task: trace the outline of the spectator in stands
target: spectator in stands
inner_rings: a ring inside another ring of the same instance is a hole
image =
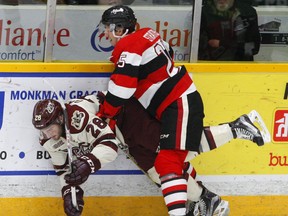
[[[261,39],[258,27],[258,17],[255,9],[247,3],[242,3],[231,0],[207,0],[207,3],[203,6],[202,11],[199,48],[198,57],[199,60],[210,60],[233,61],[253,61],[255,56],[259,51]]]

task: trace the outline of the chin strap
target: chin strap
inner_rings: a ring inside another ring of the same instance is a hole
[[[122,38],[127,35],[129,30],[127,28],[125,32],[125,33],[120,36],[115,35],[115,30],[112,31],[114,32],[112,32],[114,37],[118,39],[118,40]]]

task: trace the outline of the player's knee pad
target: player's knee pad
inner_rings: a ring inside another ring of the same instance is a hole
[[[160,177],[172,173],[179,175],[183,175],[183,167],[185,158],[187,154],[187,151],[173,150],[160,150],[156,158],[154,165],[157,172],[158,174],[159,172]]]

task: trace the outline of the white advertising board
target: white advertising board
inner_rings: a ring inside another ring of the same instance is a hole
[[[53,52],[53,60],[66,60],[107,61],[111,54],[113,48],[109,42],[99,31],[98,25],[101,19],[101,15],[107,7],[99,6],[57,6],[55,26],[55,32]],[[34,5],[32,6],[20,6],[18,7],[0,6],[0,60],[35,60],[42,61],[44,53],[43,51],[44,45],[43,41],[45,30],[46,6]],[[159,7],[155,13],[155,7],[152,8],[135,6],[133,8],[138,17],[138,28],[149,26],[159,32],[162,37],[172,45],[175,53],[175,59],[178,61],[188,61],[191,41],[192,17],[192,6],[175,8],[167,7]],[[170,14],[173,13],[173,20]]]
[[[109,42],[99,32],[98,26],[102,13],[108,7],[104,6],[74,6],[58,5],[56,11],[55,31],[53,53],[53,60],[68,61],[108,61],[112,48]],[[0,5],[0,61],[12,60],[21,61],[25,60],[34,61],[43,61],[44,51],[44,42],[46,11],[46,7],[42,5],[32,5],[10,6]],[[145,27],[149,26],[159,32],[161,36],[171,44],[175,52],[175,61],[187,61],[190,59],[192,20],[192,6],[164,7],[154,6],[133,6],[138,18],[139,27]],[[255,56],[255,61],[288,61],[286,53],[287,51],[287,6],[279,7],[263,7],[256,7],[258,15],[260,31],[263,39],[260,49],[259,54]],[[271,28],[261,28],[270,24],[280,23],[279,32],[271,32]]]
[[[49,154],[41,147],[38,141],[38,136],[39,132],[35,130],[31,122],[33,107],[38,100],[50,98],[58,100],[67,100],[88,94],[92,94],[100,90],[106,90],[109,74],[107,73],[49,73],[0,73],[0,174],[1,178],[0,187],[0,197],[41,196],[60,196],[60,183],[54,171],[49,158]],[[100,196],[103,195],[159,195],[158,188],[146,178],[141,171],[120,152],[120,156],[117,160],[90,177],[88,182],[83,186],[86,195]]]
[[[255,61],[264,61],[283,62],[287,62],[288,60],[287,50],[288,46],[288,16],[287,12],[288,8],[287,6],[279,7],[272,7],[274,6],[267,7],[264,6],[260,7],[256,7],[258,15],[258,19],[259,29],[261,36],[261,45],[259,53],[255,57]]]

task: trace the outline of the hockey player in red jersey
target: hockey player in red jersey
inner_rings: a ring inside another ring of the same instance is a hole
[[[187,191],[186,216],[226,216],[229,212],[229,203],[216,194],[210,191],[201,184],[193,180],[196,178],[196,171],[190,161],[201,153],[210,151],[230,142],[233,139],[245,139],[253,142],[260,146],[270,141],[270,134],[261,117],[257,111],[253,110],[247,115],[245,114],[233,121],[213,126],[204,126],[202,133],[198,152],[189,152],[184,163],[183,175],[187,181]],[[150,115],[133,96],[125,103],[117,117],[117,122],[116,131],[116,135],[128,150],[129,154],[143,171],[147,173],[151,180],[159,185],[161,184],[158,173],[155,170],[154,164],[158,151],[160,136],[160,122]],[[256,121],[259,124],[261,131],[252,123]]]
[[[160,123],[160,150],[157,155],[154,165],[157,172],[160,176],[160,182],[163,196],[170,216],[182,216],[186,215],[187,190],[187,181],[183,172],[186,168],[186,163],[191,153],[198,152],[203,129],[203,123],[204,113],[202,99],[194,83],[186,69],[185,66],[175,67],[173,59],[173,52],[168,43],[162,40],[159,34],[154,30],[150,28],[143,28],[135,31],[137,20],[133,11],[129,6],[118,5],[108,9],[103,13],[101,22],[105,27],[105,34],[114,48],[111,59],[115,66],[108,85],[108,92],[103,103],[97,115],[102,118],[116,119],[121,108],[129,98],[133,97],[137,99],[152,117],[157,119]],[[214,210],[220,202],[220,198],[215,195],[207,194],[205,202],[205,215],[212,215]],[[260,133],[252,139],[259,145],[265,144]],[[205,191],[199,185],[199,189],[205,197]]]

